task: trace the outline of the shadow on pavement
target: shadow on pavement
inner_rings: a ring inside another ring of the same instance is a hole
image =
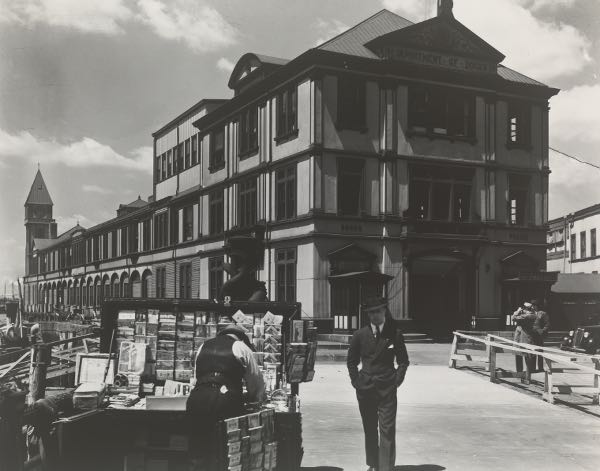
[[[395,466],[393,471],[441,471],[447,469],[444,467],[439,465],[429,464],[423,464],[421,465],[411,465]]]

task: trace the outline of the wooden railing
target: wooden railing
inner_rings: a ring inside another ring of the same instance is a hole
[[[490,374],[490,382],[497,382],[501,378],[520,378],[526,383],[530,382],[532,373],[529,369],[529,362],[524,361],[524,371],[520,372],[497,369],[497,353],[511,353],[515,355],[534,355],[542,357],[544,361],[544,389],[542,398],[550,403],[555,403],[555,394],[567,394],[576,393],[592,395],[592,404],[600,404],[600,356],[570,352],[551,347],[545,347],[522,343],[484,332],[466,332],[455,331],[450,354],[449,367],[456,368],[458,361],[476,362],[483,363]],[[565,384],[556,385],[554,381],[554,374],[569,373],[573,372],[593,374],[593,385]],[[470,343],[485,351],[485,355],[475,355],[460,351],[461,341]],[[583,361],[592,363],[594,367],[583,365]]]

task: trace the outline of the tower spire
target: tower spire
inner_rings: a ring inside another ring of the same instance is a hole
[[[437,5],[437,16],[441,17],[443,16],[453,18],[453,0],[438,0]]]

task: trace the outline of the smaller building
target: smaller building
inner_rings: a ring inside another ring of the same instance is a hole
[[[597,247],[597,231],[600,226],[600,203],[559,218],[549,221],[547,256],[547,270],[560,272],[557,283],[552,286],[549,309],[554,329],[569,329],[579,325],[594,323],[600,323],[600,253]]]

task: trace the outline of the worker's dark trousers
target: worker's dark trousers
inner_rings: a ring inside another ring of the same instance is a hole
[[[380,471],[393,471],[395,463],[395,427],[397,408],[397,390],[393,387],[391,392],[383,397],[374,389],[356,391],[365,437],[366,462],[368,466],[376,468]]]
[[[208,471],[218,470],[218,463],[217,459],[221,444],[217,441],[216,426],[219,421],[227,418],[241,416],[244,412],[242,395],[241,391],[228,390],[225,394],[221,392],[220,385],[210,385],[206,384],[196,386],[192,391],[187,401],[186,408],[189,416],[193,423],[192,428],[194,432],[191,437],[190,444],[191,455],[197,460],[197,470]]]

